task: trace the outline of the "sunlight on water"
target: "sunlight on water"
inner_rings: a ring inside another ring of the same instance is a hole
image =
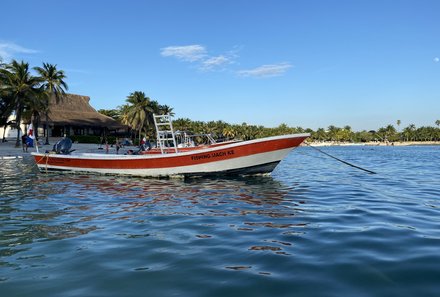
[[[238,177],[227,179],[150,179],[103,176],[38,173],[30,159],[1,160],[0,232],[0,291],[7,296],[170,296],[283,296],[302,295],[349,296],[436,296],[439,290],[440,198],[440,153],[438,147],[387,148],[365,147],[354,148],[334,147],[324,149],[345,160],[377,172],[377,175],[370,175],[339,163],[308,148],[297,149],[277,167],[272,176]]]

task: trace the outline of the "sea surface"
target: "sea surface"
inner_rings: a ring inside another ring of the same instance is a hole
[[[320,149],[334,156],[377,173],[370,174],[332,159],[309,147],[298,148],[282,161],[271,176],[182,179],[152,179],[86,175],[52,174],[39,174],[30,157],[0,161],[0,296],[107,296],[399,296],[440,296],[440,146],[415,146],[411,147],[326,147]]]

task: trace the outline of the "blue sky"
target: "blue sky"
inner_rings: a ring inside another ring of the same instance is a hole
[[[7,63],[10,59],[25,60],[33,66],[40,66],[44,62],[55,64],[66,72],[69,92],[89,96],[95,109],[112,109],[125,103],[125,99],[132,91],[143,91],[151,98],[173,107],[177,117],[187,117],[194,120],[222,120],[232,123],[246,123],[273,127],[282,123],[314,129],[350,125],[354,130],[375,129],[401,121],[401,129],[409,124],[434,126],[440,115],[440,0],[238,0],[171,0],[151,1],[47,0],[31,1],[3,0],[0,4],[0,55]]]

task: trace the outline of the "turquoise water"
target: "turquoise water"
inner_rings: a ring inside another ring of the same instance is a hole
[[[299,148],[280,164],[271,176],[222,179],[165,180],[101,176],[40,174],[29,159],[0,160],[0,296],[408,296],[440,296],[440,147],[426,147],[330,147],[323,150],[344,160],[377,172],[375,176],[344,165],[309,148]]]

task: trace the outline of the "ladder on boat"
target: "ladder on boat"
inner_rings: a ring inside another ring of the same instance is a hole
[[[168,151],[165,149],[170,148],[171,143],[173,147],[176,154],[177,152],[177,145],[170,115],[169,114],[163,115],[157,115],[153,114],[154,122],[157,134],[157,144],[160,149],[162,154]]]

